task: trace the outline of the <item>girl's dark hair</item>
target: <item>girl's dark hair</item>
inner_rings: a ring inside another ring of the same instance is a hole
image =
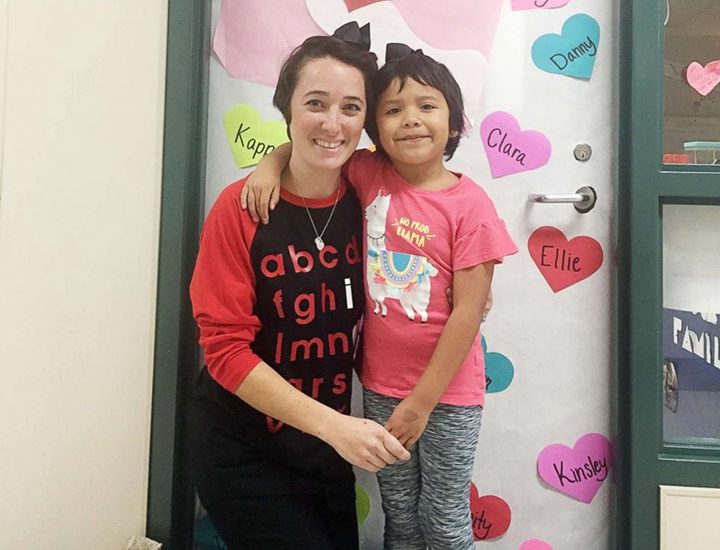
[[[373,82],[373,115],[367,117],[365,128],[379,151],[383,151],[379,136],[375,111],[380,97],[396,77],[400,82],[400,91],[409,77],[421,84],[435,88],[442,93],[449,107],[449,126],[450,136],[446,145],[444,153],[447,160],[451,159],[458,146],[459,141],[464,129],[464,111],[462,95],[459,85],[448,68],[420,51],[416,50],[410,54],[390,60],[378,71]]]
[[[375,55],[352,44],[331,36],[314,36],[307,39],[299,46],[294,49],[282,65],[273,99],[273,105],[281,111],[288,125],[291,121],[291,111],[290,106],[292,95],[296,87],[300,72],[307,62],[316,59],[331,57],[360,71],[364,77],[366,104],[370,103],[372,95],[372,83],[377,70],[377,59]]]

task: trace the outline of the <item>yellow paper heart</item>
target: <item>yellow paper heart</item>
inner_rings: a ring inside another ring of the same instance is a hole
[[[286,124],[279,120],[268,120],[263,122],[259,114],[253,106],[246,104],[237,104],[227,111],[224,117],[224,127],[235,162],[239,168],[243,168],[255,165],[267,154],[280,145],[288,141]]]

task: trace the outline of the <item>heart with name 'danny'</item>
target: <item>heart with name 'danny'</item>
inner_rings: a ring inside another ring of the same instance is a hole
[[[570,0],[511,0],[511,7],[513,11],[536,9],[553,9],[565,6]]]
[[[535,230],[531,235],[528,241],[528,249],[531,257],[552,290],[556,293],[589,277],[601,267],[603,260],[603,251],[601,245],[594,239],[588,236],[578,236],[568,240],[561,230],[551,226],[544,226]]]
[[[531,53],[534,64],[540,69],[546,72],[584,79],[590,79],[598,52],[600,33],[599,23],[589,15],[580,13],[570,17],[564,24],[560,35],[554,34],[541,35],[533,44]]]

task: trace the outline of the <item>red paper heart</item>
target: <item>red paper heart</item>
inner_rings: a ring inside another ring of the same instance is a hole
[[[382,0],[344,0],[349,13],[355,10],[370,4],[375,3]]]
[[[509,506],[502,498],[492,495],[488,495],[480,497],[476,486],[471,481],[470,498],[470,502],[472,525],[475,540],[485,540],[494,539],[501,536],[506,533],[510,525],[511,519],[511,510]]]
[[[593,238],[586,236],[579,236],[568,241],[564,234],[557,228],[549,226],[543,226],[534,231],[528,241],[528,248],[532,259],[551,288],[556,293],[588,277],[601,267],[603,260],[603,253],[601,245]]]

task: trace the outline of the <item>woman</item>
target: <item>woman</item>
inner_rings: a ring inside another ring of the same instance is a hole
[[[410,455],[380,424],[349,416],[353,357],[363,305],[361,223],[358,202],[341,179],[340,168],[357,146],[367,110],[368,87],[378,66],[356,24],[347,24],[330,37],[311,37],[293,52],[282,67],[273,101],[288,122],[294,152],[282,177],[281,200],[271,223],[258,226],[239,205],[244,179],[225,188],[206,219],[190,293],[207,365],[199,375],[193,418],[193,466],[198,494],[217,530],[230,548],[272,549],[277,548],[345,549],[358,548],[352,464],[374,472]]]

